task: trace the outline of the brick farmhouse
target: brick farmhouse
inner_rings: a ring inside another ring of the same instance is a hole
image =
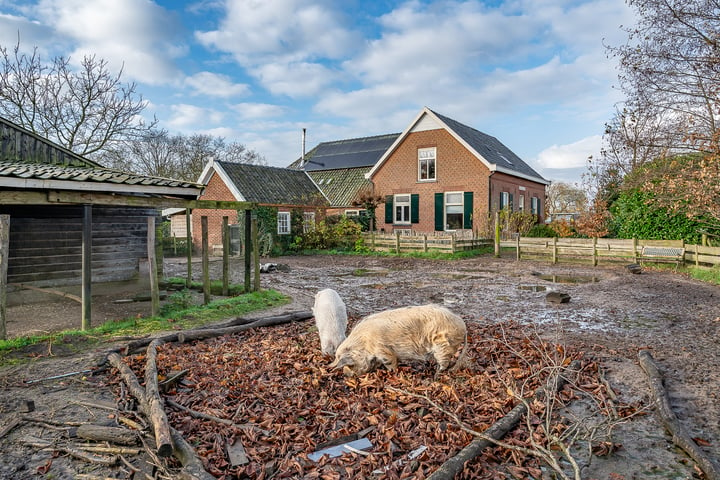
[[[538,216],[538,220],[542,222],[546,187],[549,183],[497,139],[449,118],[424,108],[377,162],[367,175],[376,193],[385,196],[384,216],[379,214],[378,228],[385,231],[408,230],[419,232],[472,230],[476,219],[485,219],[496,210],[527,211]]]

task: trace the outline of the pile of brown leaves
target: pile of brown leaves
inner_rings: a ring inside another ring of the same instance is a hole
[[[402,366],[396,373],[382,370],[356,378],[345,378],[341,372],[327,369],[332,359],[322,355],[317,331],[311,322],[302,322],[261,329],[190,344],[165,344],[159,349],[158,372],[164,376],[186,369],[190,370],[183,383],[166,395],[177,403],[203,413],[233,421],[235,426],[194,418],[188,412],[168,408],[169,421],[193,445],[210,473],[222,479],[247,478],[371,478],[375,470],[384,469],[383,478],[425,478],[475,438],[451,417],[453,413],[467,428],[482,432],[518,404],[518,396],[529,399],[537,388],[544,385],[551,371],[583,356],[528,336],[515,324],[480,325],[469,321],[469,355],[473,367],[435,376],[433,365]],[[540,478],[540,461],[517,450],[493,447],[468,465],[461,479]],[[325,442],[371,428],[366,437],[373,444],[368,455],[349,453],[330,460],[326,455],[316,463],[306,457]],[[579,385],[602,405],[605,386],[597,379],[597,364],[584,360],[579,382],[557,394],[560,403],[576,397]],[[546,410],[540,401],[531,403],[536,431],[529,432],[525,422],[503,439],[511,445],[527,446],[529,435],[542,442],[541,418]],[[236,466],[230,465],[226,448],[241,441],[250,462]],[[141,354],[127,360],[141,377],[145,358]],[[428,447],[418,458],[405,462],[408,453],[421,446]],[[556,418],[558,432],[566,427]]]

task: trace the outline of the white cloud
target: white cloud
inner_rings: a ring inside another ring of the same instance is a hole
[[[181,29],[174,15],[156,4],[148,0],[95,0],[91,2],[84,0],[41,0],[37,8],[37,12],[42,21],[51,26],[60,34],[72,40],[77,45],[71,55],[74,63],[79,63],[84,55],[95,55],[107,61],[115,72],[124,67],[124,73],[132,79],[152,85],[168,83],[179,77],[179,71],[172,61],[186,52],[186,47],[180,40]]]
[[[215,110],[187,104],[178,104],[171,107],[172,114],[167,123],[172,127],[179,130],[190,130],[194,131],[201,130],[207,130],[210,125],[216,125],[223,121],[224,115],[223,113]]]
[[[185,84],[194,89],[194,95],[204,95],[214,97],[228,98],[245,95],[249,93],[250,89],[247,84],[239,83],[234,83],[231,78],[225,75],[205,71],[197,73],[185,79]]]
[[[602,135],[595,135],[581,139],[573,143],[564,145],[553,145],[540,152],[537,157],[537,162],[542,168],[551,169],[561,169],[568,168],[585,167],[588,157],[593,156],[597,156],[600,150],[602,139]]]
[[[264,65],[252,70],[251,74],[257,78],[273,95],[286,95],[293,98],[315,96],[324,91],[335,80],[336,74],[321,64],[300,62],[287,64],[273,63]]]
[[[278,0],[270,2],[251,0],[228,0],[226,4],[226,15],[217,30],[195,33],[198,40],[205,45],[233,54],[240,64],[247,65],[270,62],[301,62],[311,58],[339,58],[353,46],[355,36],[343,26],[334,1]]]
[[[274,117],[282,115],[286,110],[284,107],[276,105],[260,103],[242,103],[234,105],[234,109],[245,119],[252,119]]]

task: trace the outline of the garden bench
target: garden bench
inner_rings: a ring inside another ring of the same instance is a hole
[[[681,247],[667,247],[643,246],[641,251],[640,262],[646,261],[659,262],[675,262],[676,266],[676,270],[680,262],[684,260],[685,248]]]

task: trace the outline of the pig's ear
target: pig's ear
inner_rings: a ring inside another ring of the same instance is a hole
[[[330,366],[331,368],[335,368],[340,369],[346,366],[353,366],[354,362],[352,358],[348,355],[344,355],[336,359]]]

